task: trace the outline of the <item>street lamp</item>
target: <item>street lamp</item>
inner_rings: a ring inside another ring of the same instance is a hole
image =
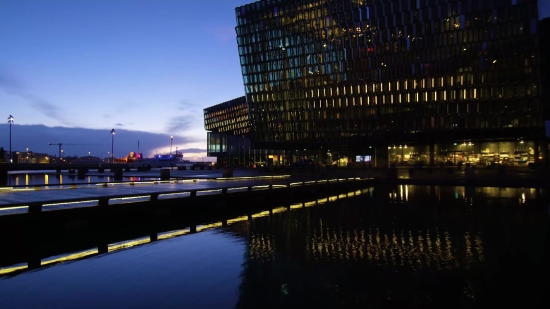
[[[91,154],[90,150],[88,153],[88,156],[92,155]]]
[[[10,126],[10,137],[9,141],[10,151],[10,163],[14,163],[12,161],[12,124],[14,120],[13,116],[11,115],[9,115],[8,120],[8,122]]]
[[[170,150],[170,156],[171,154],[172,146],[173,136],[170,136],[171,143]]]
[[[115,163],[114,162],[114,137],[115,131],[114,127],[111,131],[112,138],[112,142],[111,159],[111,164]]]

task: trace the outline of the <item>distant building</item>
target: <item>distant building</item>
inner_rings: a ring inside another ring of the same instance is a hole
[[[52,161],[50,160],[52,159],[50,155],[43,153],[37,153],[30,151],[21,152],[17,151],[13,151],[13,163],[32,164],[48,164]],[[7,156],[9,157],[9,151]]]
[[[253,146],[250,141],[250,126],[248,116],[248,109],[245,96],[218,104],[208,108],[204,109],[204,119],[205,129],[210,132],[207,133],[207,156],[216,157],[218,166],[242,166],[247,167],[257,165],[283,165],[284,163],[280,151],[253,148]]]

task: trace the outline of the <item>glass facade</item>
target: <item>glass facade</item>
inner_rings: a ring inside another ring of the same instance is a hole
[[[204,119],[205,129],[212,132],[207,132],[207,156],[217,157],[217,162],[219,166],[246,167],[282,165],[286,163],[280,151],[275,150],[257,149],[252,148],[250,140],[250,126],[248,120],[248,109],[245,96],[204,109]]]
[[[205,130],[234,135],[240,135],[244,136],[249,134],[250,128],[248,118],[248,109],[246,99],[246,97],[241,97],[222,103],[218,104],[208,108],[204,109],[204,122]]]
[[[264,0],[236,8],[238,46],[254,147],[291,150],[332,148],[345,153],[349,161],[356,161],[356,156],[378,155],[383,163],[396,160],[435,163],[446,160],[449,152],[465,151],[445,145],[475,144],[475,160],[484,163],[482,142],[502,143],[506,141],[515,145],[506,147],[508,154],[525,153],[516,144],[523,140],[533,142],[533,148],[546,150],[534,157],[544,157],[548,148],[538,143],[545,140],[545,120],[549,118],[547,94],[542,91],[548,84],[547,73],[541,69],[547,64],[541,41],[548,26],[548,19],[539,19],[538,0],[287,0]],[[406,156],[392,153],[395,145],[416,151]],[[497,149],[498,159],[491,160],[503,161],[501,151]]]

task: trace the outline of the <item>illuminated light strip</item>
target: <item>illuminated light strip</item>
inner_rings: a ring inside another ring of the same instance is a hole
[[[329,182],[335,182],[339,180],[337,179],[333,179],[329,180]]]
[[[67,202],[57,203],[45,204],[41,205],[44,207],[55,206],[67,205],[71,205],[85,203],[92,203],[92,202],[96,203],[100,200],[85,200],[83,201]]]
[[[291,183],[290,186],[301,185],[303,184],[301,182],[297,182],[295,183]]]
[[[303,182],[306,184],[316,183],[316,181],[309,181],[307,182]]]
[[[4,208],[0,208],[0,211],[8,210],[17,209],[28,208],[29,206],[27,205],[23,205],[25,206],[19,206]]]
[[[203,225],[199,227],[196,228],[196,231],[199,232],[209,229],[220,227],[221,227],[224,225],[220,222],[216,223],[212,223],[207,225]]]
[[[157,237],[158,240],[167,239],[171,238],[188,234],[191,231],[188,229],[184,229],[186,230],[177,230],[177,231],[160,234]]]
[[[316,202],[318,202],[318,204],[323,204],[328,202],[328,198],[322,198],[324,199],[320,199]]]
[[[115,198],[111,198],[110,201],[121,200],[128,200],[137,199],[146,198],[150,198],[150,196],[149,195],[145,195],[143,196],[137,196],[129,197]]]
[[[248,217],[246,216],[242,216],[234,219],[227,220],[227,223],[230,224],[238,222],[247,221],[248,219]]]
[[[108,252],[118,251],[117,250],[129,248],[140,245],[145,244],[150,242],[150,238],[143,238],[137,240],[126,242],[115,244],[109,245],[108,248]]]
[[[345,198],[349,196],[346,194],[341,194],[337,196],[339,197],[337,198]]]
[[[295,209],[302,208],[302,204],[293,204],[295,205],[290,205],[290,209]]]
[[[269,188],[269,185],[264,185],[262,186],[254,186],[251,188]]]
[[[179,192],[177,193],[171,193],[159,194],[159,197],[165,197],[170,196],[181,195],[190,194],[190,192]]]
[[[5,188],[0,188],[0,192],[3,190],[8,191],[9,190],[13,190],[13,187],[3,187]]]
[[[197,191],[197,193],[202,193],[207,192],[205,193],[213,192],[217,192],[222,190],[221,187],[220,189],[204,190]]]
[[[337,197],[336,196],[332,196],[328,198],[329,200],[329,202],[336,201],[337,199]]]
[[[0,269],[0,275],[3,275],[11,273],[19,270],[26,269],[29,267],[26,265],[22,266],[12,267],[8,268]]]
[[[93,255],[98,253],[98,249],[92,249],[86,251],[72,254],[58,258],[50,260],[46,260],[41,262],[41,266],[43,266],[55,263],[68,261],[82,258],[88,256]]]
[[[287,211],[286,207],[277,207],[279,208],[275,208],[271,211],[275,214],[276,213],[280,213],[285,212]]]
[[[230,188],[227,190],[237,190],[248,189],[248,187],[239,187],[235,188]]]
[[[305,207],[311,207],[316,205],[317,203],[317,201],[313,201],[311,202],[307,202],[305,203]]]
[[[273,188],[283,188],[287,187],[287,185],[272,185]]]
[[[268,211],[265,211],[255,214],[252,215],[252,218],[256,218],[261,217],[269,216],[270,212]]]
[[[340,180],[345,181],[347,179],[343,178],[345,179],[337,179],[339,182]]]

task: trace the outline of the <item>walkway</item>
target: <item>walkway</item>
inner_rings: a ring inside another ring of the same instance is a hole
[[[287,185],[291,182],[290,176],[268,176],[249,179],[203,180],[199,179],[191,180],[142,182],[128,183],[112,183],[101,185],[86,185],[75,188],[50,188],[46,187],[38,189],[0,189],[0,215],[27,212],[28,206],[37,203],[44,204],[44,210],[51,210],[75,207],[97,206],[100,200],[107,198],[109,204],[128,202],[146,201],[152,199],[152,195],[159,199],[190,196],[194,191],[196,195],[203,195],[220,193],[222,189],[237,190],[255,190],[264,188],[269,185],[275,186],[280,185]]]

